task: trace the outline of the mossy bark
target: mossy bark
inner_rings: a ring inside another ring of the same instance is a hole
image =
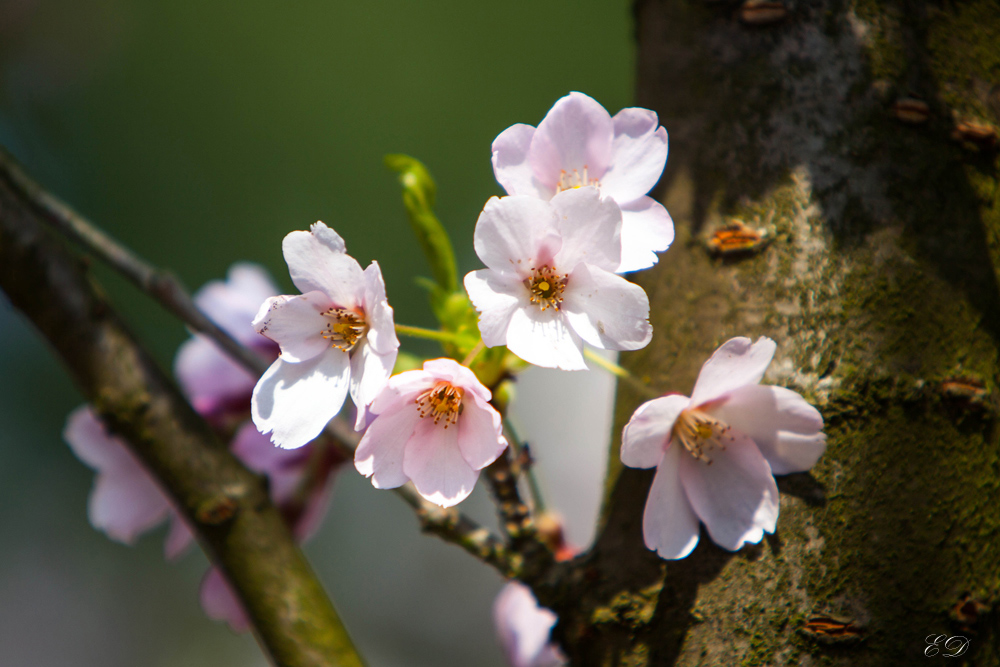
[[[1000,335],[1000,194],[995,129],[1000,122],[1000,10],[992,0],[926,2],[809,0],[788,1],[785,19],[761,26],[745,23],[740,5],[700,0],[640,0],[635,7],[639,48],[638,105],[656,109],[671,138],[671,154],[660,192],[677,225],[677,240],[655,268],[636,277],[649,293],[655,335],[651,346],[622,360],[656,392],[689,392],[701,364],[720,343],[733,336],[768,336],[778,341],[778,353],[764,381],[793,388],[819,407],[826,420],[828,451],[810,473],[780,477],[781,511],[776,534],[732,554],[713,545],[704,530],[697,550],[683,561],[662,562],[642,545],[641,517],[652,473],[621,468],[614,441],[601,531],[594,548],[575,563],[577,599],[559,600],[560,636],[576,665],[924,665],[928,635],[967,636],[970,648],[953,663],[1000,665],[996,607],[1000,596],[1000,439],[995,423]],[[735,219],[765,233],[769,242],[738,255],[712,256],[706,247],[715,230]],[[616,434],[645,397],[622,384],[617,403]],[[809,620],[823,616],[851,623],[846,630],[825,632]],[[894,102],[915,99],[916,117]]]

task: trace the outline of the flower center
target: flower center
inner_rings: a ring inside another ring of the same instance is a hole
[[[419,395],[415,401],[418,407],[418,413],[421,418],[432,417],[435,425],[443,419],[445,429],[457,422],[464,409],[462,403],[464,391],[445,380],[440,380],[431,388]]]
[[[556,187],[556,193],[566,190],[589,186],[593,186],[600,187],[600,181],[595,178],[590,178],[588,172],[588,165],[584,165],[581,174],[580,170],[574,169],[570,172],[563,170],[560,171],[560,177]]]
[[[557,274],[548,264],[533,270],[533,276],[525,280],[525,284],[530,293],[530,302],[538,305],[542,311],[550,307],[558,310],[563,299],[563,293],[565,289],[567,276]]]
[[[674,425],[672,435],[679,440],[693,457],[709,465],[713,462],[710,453],[716,448],[724,450],[727,444],[735,441],[729,425],[696,408],[691,408],[681,412]]]
[[[321,314],[330,321],[321,335],[330,341],[332,346],[346,352],[352,349],[356,344],[368,331],[368,324],[361,315],[343,308],[331,308]]]

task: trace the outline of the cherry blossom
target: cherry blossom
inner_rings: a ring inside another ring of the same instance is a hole
[[[301,447],[317,436],[329,420],[338,413],[349,392],[358,410],[359,429],[362,424],[365,406],[372,401],[385,384],[394,365],[399,344],[394,331],[393,312],[386,300],[384,284],[379,266],[374,261],[363,272],[357,261],[348,255],[342,238],[320,221],[308,231],[291,232],[283,240],[283,253],[293,281],[302,295],[273,297],[264,302],[253,322],[255,329],[280,345],[281,354],[260,379],[254,390],[251,404],[253,420],[262,433],[271,433],[271,441],[283,448]]]
[[[63,434],[64,438],[78,458],[96,471],[95,483],[88,500],[88,516],[92,526],[114,540],[129,545],[134,544],[138,536],[169,519],[171,526],[165,545],[166,558],[172,559],[184,552],[193,540],[193,536],[184,520],[163,491],[146,469],[119,438],[110,434],[88,405],[84,405],[73,411],[68,418]]]
[[[658,262],[656,253],[666,250],[674,239],[673,223],[665,208],[646,194],[656,185],[664,168],[668,152],[667,130],[659,126],[656,112],[641,108],[624,108],[613,117],[593,98],[578,92],[573,92],[556,102],[536,128],[525,124],[514,124],[499,135],[492,144],[492,161],[496,179],[510,195],[527,195],[547,200],[565,190],[588,185],[598,186],[603,194],[614,199],[623,211],[623,223],[621,232],[622,254],[615,270],[620,273],[647,268]]]
[[[571,370],[587,369],[583,356],[583,342],[600,349],[633,350],[646,346],[653,332],[648,320],[649,302],[644,290],[612,272],[619,265],[621,216],[617,205],[591,186],[558,193],[549,202],[523,195],[489,199],[478,220],[474,234],[474,249],[487,268],[467,274],[464,283],[473,305],[480,312],[479,327],[485,346],[506,345],[510,351],[534,365]]]
[[[393,376],[369,409],[375,417],[359,443],[355,457],[355,466],[361,474],[371,478],[374,486],[381,489],[395,488],[411,480],[423,498],[442,507],[450,507],[465,499],[472,491],[481,470],[494,461],[508,445],[501,432],[501,416],[489,403],[492,394],[469,369],[450,359],[441,358],[424,362],[422,370],[407,371]]]
[[[251,393],[258,378],[230,357],[205,335],[195,335],[181,346],[175,358],[175,373],[185,394],[197,411],[214,423],[221,426],[230,418],[243,419],[248,413]],[[279,293],[264,268],[248,263],[237,263],[230,268],[226,281],[213,281],[200,288],[194,299],[197,306],[234,339],[257,352],[265,359],[274,360],[278,354],[278,345],[256,332],[251,323],[262,301]]]
[[[733,552],[746,543],[758,543],[765,532],[773,534],[779,512],[778,492],[773,476],[809,470],[824,452],[826,438],[820,413],[793,390],[759,384],[776,350],[775,342],[763,336],[755,343],[741,336],[724,343],[702,367],[691,397],[667,395],[642,404],[624,428],[621,461],[632,468],[657,468],[642,520],[646,546],[668,560],[686,557],[698,543],[700,520],[715,543]]]
[[[557,621],[557,615],[550,610],[539,606],[530,589],[520,582],[512,581],[505,585],[496,599],[493,606],[494,624],[504,653],[511,667],[557,667],[567,664],[567,660],[557,645],[550,640],[550,634]]]

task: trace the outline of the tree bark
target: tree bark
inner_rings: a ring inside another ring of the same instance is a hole
[[[829,449],[810,473],[778,477],[782,505],[776,534],[733,554],[716,547],[704,531],[695,553],[681,561],[663,562],[642,545],[641,518],[653,472],[623,469],[619,462],[620,429],[645,397],[621,385],[602,524],[594,549],[574,563],[576,598],[551,596],[562,620],[556,632],[576,665],[923,665],[928,635],[967,636],[971,643],[962,659],[977,665],[1000,665],[1000,641],[994,609],[1000,596],[1000,444],[995,426],[1000,307],[1000,213],[996,127],[1000,119],[1000,12],[993,1],[941,2],[805,0],[752,7],[701,0],[640,0],[635,4],[638,48],[638,105],[656,110],[673,143],[660,197],[677,223],[677,240],[655,268],[636,277],[650,295],[654,342],[622,360],[657,392],[689,392],[701,365],[718,345],[732,336],[770,336],[779,349],[764,382],[790,387],[818,406],[825,418]],[[765,242],[723,255],[709,253],[709,239],[734,219],[765,234]]]

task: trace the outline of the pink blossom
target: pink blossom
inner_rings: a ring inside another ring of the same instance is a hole
[[[321,222],[316,222],[309,231],[293,231],[283,240],[283,251],[292,279],[302,295],[273,297],[264,302],[253,322],[255,329],[277,343],[282,354],[263,375],[254,389],[251,405],[253,420],[262,433],[271,433],[271,441],[286,449],[301,447],[317,436],[331,418],[339,412],[349,392],[358,410],[360,428],[365,408],[381,390],[391,373],[399,345],[394,329],[393,312],[386,300],[384,284],[379,266],[374,261],[363,272],[357,261],[348,255],[342,237]]]
[[[355,465],[360,473],[371,478],[375,488],[388,489],[412,481],[420,494],[429,501],[444,507],[455,505],[470,494],[482,469],[494,461],[508,445],[502,434],[500,414],[488,403],[492,394],[469,369],[450,359],[443,358],[424,362],[422,370],[412,370],[393,376],[369,408],[375,417],[360,442],[355,454]]]
[[[615,271],[620,273],[647,268],[657,262],[656,252],[665,251],[674,239],[673,221],[662,205],[646,195],[657,183],[666,163],[668,143],[666,130],[659,126],[656,113],[648,109],[630,108],[622,109],[613,117],[595,100],[579,92],[573,92],[556,102],[537,127],[521,124],[511,126],[495,139],[492,146],[492,160],[496,178],[509,195],[527,195],[547,200],[564,190],[587,185],[598,186],[603,194],[615,200],[623,212],[621,236],[622,254]]]
[[[479,217],[474,234],[475,250],[487,268],[467,274],[464,283],[474,307],[480,312],[479,327],[485,346],[506,345],[510,351],[532,364],[566,370],[584,370],[583,343],[602,349],[632,350],[644,347],[650,341],[649,302],[644,290],[612,272],[619,265],[621,216],[617,205],[590,186],[558,193],[549,202],[522,195],[490,199]]]
[[[214,423],[221,424],[234,417],[242,419],[248,414],[251,393],[258,378],[230,357],[208,338],[202,335],[196,335],[181,345],[175,358],[175,373],[185,394],[197,411]],[[239,342],[257,352],[265,359],[272,360],[278,356],[278,345],[254,331],[252,321],[262,302],[278,292],[266,271],[257,265],[246,263],[237,263],[230,268],[226,281],[212,281],[201,288],[195,295],[195,304],[224,330]]]
[[[94,528],[103,532],[111,539],[129,545],[134,544],[139,535],[170,519],[171,526],[165,545],[166,558],[172,559],[181,554],[192,542],[193,536],[184,520],[163,491],[146,469],[119,438],[110,434],[88,405],[83,405],[69,415],[63,435],[76,456],[97,472],[88,503],[89,520]]]
[[[199,592],[201,606],[206,615],[213,620],[226,622],[234,633],[244,633],[251,629],[251,621],[237,595],[218,567],[211,567],[202,580]]]
[[[623,431],[622,463],[633,468],[657,468],[645,509],[642,525],[646,546],[668,560],[687,557],[699,540],[699,521],[704,523],[714,543],[734,552],[745,543],[758,543],[765,532],[774,533],[778,512],[778,492],[773,475],[805,471],[814,465],[824,451],[826,438],[820,413],[795,392],[785,388],[759,384],[776,350],[775,342],[763,336],[754,344],[747,338],[733,338],[721,346],[703,366],[691,396],[669,395],[647,402],[636,411]]]
[[[557,615],[550,610],[539,606],[530,589],[520,582],[512,581],[504,586],[493,605],[494,623],[503,651],[511,667],[558,667],[568,662],[557,645],[550,640],[551,631],[557,621]]]
[[[231,444],[231,451],[251,470],[267,476],[271,499],[285,517],[297,540],[304,543],[315,534],[328,507],[336,472],[345,460],[331,446],[317,447],[314,443],[295,450],[285,450],[275,447],[265,435],[259,433],[252,423],[247,422],[238,431]],[[302,496],[303,488],[307,493]]]

